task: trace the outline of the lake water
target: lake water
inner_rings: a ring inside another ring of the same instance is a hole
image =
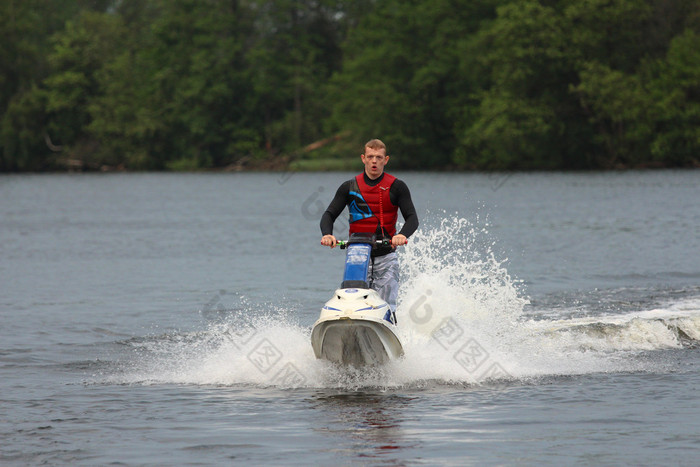
[[[343,465],[481,465],[486,464],[697,465],[700,451],[700,171],[655,171],[609,173],[462,174],[396,173],[410,186],[422,226],[401,252],[402,282],[397,316],[406,357],[381,368],[359,370],[338,368],[314,358],[309,329],[341,279],[345,252],[320,247],[319,217],[337,188],[351,173],[28,175],[0,176],[0,465],[209,465],[226,464]],[[336,221],[338,237],[345,238],[346,220]]]

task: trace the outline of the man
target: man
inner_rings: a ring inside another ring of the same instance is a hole
[[[322,235],[321,244],[333,248],[338,244],[333,232],[333,223],[347,205],[350,216],[350,233],[362,232],[376,234],[376,238],[390,240],[390,245],[373,248],[369,273],[370,287],[377,291],[395,314],[398,291],[399,268],[395,247],[406,244],[409,236],[416,231],[419,221],[406,183],[383,171],[389,160],[384,142],[376,138],[366,143],[361,158],[364,165],[364,172],[345,182],[340,186],[329,206],[322,216],[320,224]],[[396,234],[396,226],[399,208],[405,222],[400,232]]]

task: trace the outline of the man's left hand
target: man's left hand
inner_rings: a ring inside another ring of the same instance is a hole
[[[396,234],[398,235],[393,236],[391,242],[392,246],[394,247],[403,245],[407,244],[407,237],[401,234]]]

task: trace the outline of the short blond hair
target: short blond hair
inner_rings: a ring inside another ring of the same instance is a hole
[[[386,153],[386,145],[381,140],[377,139],[372,139],[366,143],[365,144],[363,148],[363,152],[364,154],[364,149],[368,148],[373,149],[384,149]]]

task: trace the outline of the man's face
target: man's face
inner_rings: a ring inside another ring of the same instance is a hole
[[[386,149],[374,149],[365,147],[365,152],[361,156],[362,161],[365,166],[365,171],[370,179],[376,179],[383,173],[384,167],[390,158],[386,154]]]

